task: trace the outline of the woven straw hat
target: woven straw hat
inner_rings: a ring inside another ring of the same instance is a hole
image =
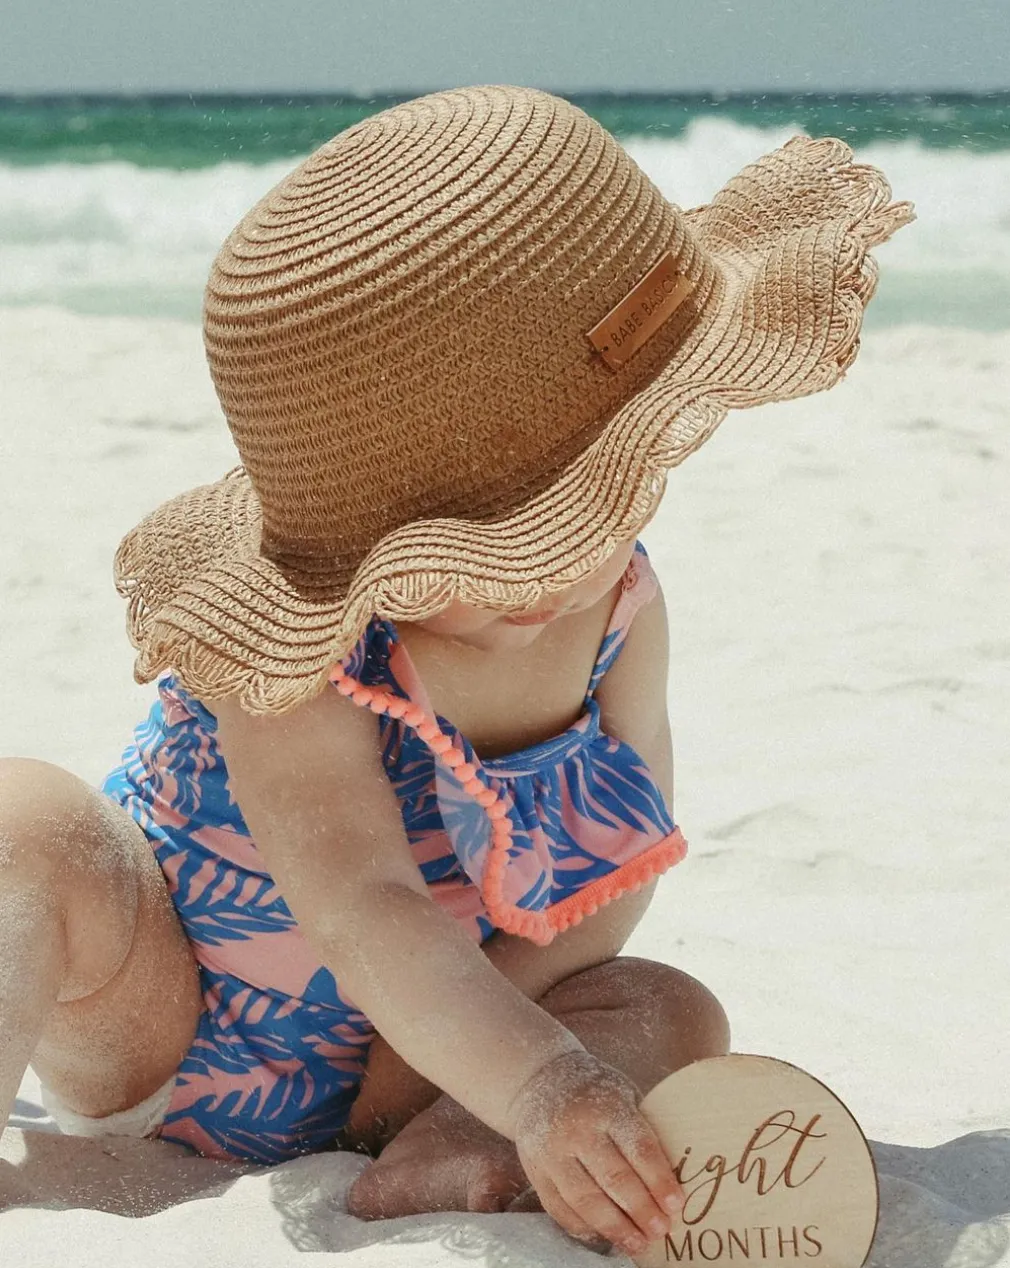
[[[584,578],[650,518],[664,490],[666,474],[706,440],[729,411],[812,393],[835,385],[856,357],[863,314],[878,279],[869,249],[915,218],[910,203],[891,203],[887,179],[835,138],[797,138],[738,173],[707,205],[686,211],[667,201],[607,131],[563,98],[524,88],[491,85],[431,94],[374,115],[327,141],[254,206],[225,240],[209,274],[204,303],[204,342],[214,385],[244,466],[161,505],[126,536],[116,555],[116,586],[128,601],[137,682],[171,667],[189,690],[208,701],[235,694],[250,712],[284,712],[323,689],[330,669],[352,650],[373,616],[418,621],[456,600],[502,612],[522,610]]]

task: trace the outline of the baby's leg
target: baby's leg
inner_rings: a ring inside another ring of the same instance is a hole
[[[126,812],[72,774],[50,764],[26,759],[0,759],[0,1132],[28,1062],[70,1110],[94,1118],[132,1107],[155,1092],[173,1073],[192,1040],[202,1005],[195,962],[148,840]]]
[[[568,1027],[591,1053],[630,1076],[644,1095],[664,1077],[695,1060],[729,1051],[729,1028],[723,1010],[713,995],[696,980],[673,968],[647,960],[622,956],[561,981],[538,1002]],[[434,1210],[502,1210],[528,1183],[513,1145],[444,1096],[409,1122],[370,1168],[361,1175],[349,1194],[349,1210],[360,1218],[385,1218]],[[382,1090],[374,1085],[370,1091],[372,1103],[381,1103]],[[395,1122],[401,1109],[393,1103],[394,1086],[388,1113]]]

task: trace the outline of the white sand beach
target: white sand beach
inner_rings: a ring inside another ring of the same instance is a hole
[[[667,875],[628,950],[683,967],[715,989],[733,1022],[735,1050],[779,1056],[818,1076],[843,1099],[874,1144],[883,1200],[872,1268],[983,1268],[1010,1264],[1010,812],[1010,334],[905,325],[866,332],[862,355],[838,389],[810,398],[730,416],[710,442],[671,475],[663,509],[642,536],[666,591],[672,639],[669,697],[676,757],[676,818],[691,845],[687,860]],[[124,606],[111,585],[111,559],[121,534],[165,496],[218,476],[237,462],[204,363],[198,326],[177,321],[74,315],[55,306],[0,310],[2,393],[0,447],[0,753],[44,757],[96,783],[113,764],[154,695],[132,681]],[[162,1142],[74,1139],[53,1134],[29,1072],[0,1149],[0,1260],[5,1268],[37,1268],[57,1262],[123,1268],[139,1263],[286,1265],[310,1249],[321,1266],[421,1268],[445,1264],[564,1268],[599,1263],[540,1215],[438,1215],[366,1225],[347,1216],[343,1197],[362,1160],[328,1153],[264,1171],[201,1160]]]

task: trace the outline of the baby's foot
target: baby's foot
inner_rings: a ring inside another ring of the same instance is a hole
[[[503,1212],[529,1185],[513,1143],[499,1135],[445,1096],[436,1104],[415,1117],[356,1180],[348,1195],[348,1213],[360,1219],[383,1219],[444,1210]],[[531,1209],[527,1194],[522,1209]]]

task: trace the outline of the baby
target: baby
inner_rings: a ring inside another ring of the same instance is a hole
[[[674,820],[666,606],[638,534],[656,512],[668,471],[702,443],[730,409],[828,388],[851,364],[876,275],[867,249],[912,218],[875,169],[856,166],[840,141],[796,139],[735,177],[710,205],[686,213],[663,198],[606,131],[562,99],[528,89],[485,87],[433,94],[376,115],[324,144],[249,212],[218,253],[205,294],[204,339],[212,376],[244,466],[162,505],[126,536],[115,559],[141,682],[157,678],[158,700],[99,791],[45,762],[0,761],[0,1122],[30,1060],[64,1131],[161,1137],[214,1157],[277,1163],[307,1151],[357,1147],[376,1157],[349,1193],[350,1212],[366,1219],[437,1209],[545,1209],[575,1238],[602,1238],[636,1254],[675,1221],[683,1193],[638,1100],[684,1063],[728,1051],[727,1019],[710,991],[674,967],[620,955],[663,873],[687,848]]]

